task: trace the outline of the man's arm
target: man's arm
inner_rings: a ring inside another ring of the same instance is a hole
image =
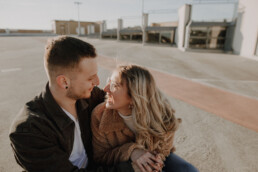
[[[35,171],[39,172],[44,171],[49,172],[53,171],[72,172],[89,172],[85,169],[79,169],[75,166],[69,161],[69,151],[66,149],[69,149],[64,137],[71,137],[73,131],[66,127],[63,132],[66,136],[63,135],[56,127],[54,123],[49,122],[47,117],[40,117],[39,113],[34,113],[29,110],[27,106],[25,106],[16,119],[11,128],[10,135],[9,135],[11,143],[12,148],[17,162],[24,170],[29,171]],[[110,171],[108,172],[117,171],[124,171],[123,167],[128,170],[132,169],[130,162],[129,164],[123,163],[125,164],[118,164],[112,167],[103,167],[95,168],[94,172],[95,171]]]
[[[11,141],[11,145],[13,149],[15,157],[18,163],[27,171],[79,171],[79,169],[72,165],[70,161],[67,153],[56,145],[49,141],[47,137],[41,136],[34,133],[26,132],[18,132],[14,133],[11,133],[10,136]]]
[[[52,143],[44,136],[40,136],[34,133],[24,132],[16,132],[10,134],[11,143],[14,153],[16,160],[21,167],[25,170],[31,172],[29,171],[44,172],[56,172],[60,171],[65,172],[91,172],[95,171],[102,172],[106,171],[111,172],[125,171],[132,172],[133,170],[131,164],[128,162],[117,164],[111,167],[98,167],[91,171],[84,169],[79,169],[75,166],[69,161],[69,155],[63,150],[58,146]]]

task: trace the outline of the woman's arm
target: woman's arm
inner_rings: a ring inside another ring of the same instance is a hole
[[[97,113],[93,113],[91,124],[92,131],[93,135],[92,142],[93,145],[94,159],[97,163],[110,165],[119,162],[128,161],[132,152],[135,148],[142,148],[142,146],[140,146],[133,142],[126,143],[120,146],[113,147],[109,142],[107,137],[105,133],[101,132],[99,129],[99,125],[101,117],[101,114]],[[104,112],[100,110],[102,114]]]

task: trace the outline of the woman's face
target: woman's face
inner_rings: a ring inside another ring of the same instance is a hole
[[[121,79],[118,71],[114,71],[109,80],[108,78],[107,84],[104,89],[104,90],[107,94],[106,104],[106,108],[110,109],[114,109],[124,115],[129,115],[131,114],[131,110],[129,107],[130,102],[131,104],[131,99],[129,95],[128,94],[128,89],[125,82],[121,83]]]

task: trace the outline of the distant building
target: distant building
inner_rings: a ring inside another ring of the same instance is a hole
[[[51,30],[41,30],[25,29],[0,29],[0,36],[47,36],[54,35]]]
[[[138,26],[123,28],[123,21],[122,19],[118,19],[118,27],[117,29],[107,30],[105,32],[101,32],[101,38],[106,39],[115,39],[123,41],[133,41],[147,43],[154,43],[171,45],[175,45],[175,35],[176,29],[178,22],[170,22],[152,23],[149,27],[148,24],[148,14],[144,14],[144,26]]]
[[[232,45],[231,47],[233,37],[230,34],[233,30],[235,26],[234,24],[235,23],[223,21],[225,22],[198,22],[190,21],[190,22],[187,27],[187,32],[186,32],[189,39],[185,41],[188,43],[186,47],[188,48],[195,49],[216,49],[220,50],[231,51],[232,49]]]
[[[166,22],[152,23],[151,26],[156,27],[154,26],[165,27],[177,27],[178,26],[178,22],[176,21],[174,22]]]
[[[222,21],[196,21],[192,19],[192,4],[186,4],[178,9],[178,21],[174,22],[159,22],[148,25],[148,14],[144,13],[142,17],[142,26],[123,28],[123,20],[118,18],[118,25],[117,29],[109,30],[101,29],[100,38],[110,38],[119,40],[135,41],[145,43],[157,43],[159,44],[177,46],[181,51],[192,50],[205,50],[209,52],[232,52],[240,55],[257,59],[258,55],[258,22],[257,18],[258,14],[258,0],[240,0],[234,4],[235,10],[236,11],[232,20],[228,21],[225,19]]]
[[[52,24],[52,28],[54,33],[60,35],[77,35],[79,31],[78,25],[78,21],[71,20],[67,21],[65,20],[54,20]],[[90,35],[99,34],[100,32],[100,22],[89,22],[81,21],[80,24],[80,34],[83,35]]]
[[[237,5],[236,3],[237,14],[231,22],[224,21],[222,22],[204,22],[192,21],[191,16],[191,5],[187,4],[179,8],[179,21],[177,31],[178,29],[178,38],[177,45],[179,49],[184,50],[195,49],[218,50],[227,51],[231,51],[236,54],[257,59],[258,55],[258,21],[256,16],[258,16],[258,9],[257,11],[258,4],[258,0],[239,0]]]
[[[51,30],[39,30],[25,29],[11,29],[8,31],[6,31],[10,33],[14,33],[29,34],[35,34],[48,33],[52,33]]]

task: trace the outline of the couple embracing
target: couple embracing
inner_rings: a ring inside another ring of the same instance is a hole
[[[180,120],[175,118],[174,111],[169,102],[156,86],[153,77],[147,69],[136,65],[119,66],[113,72],[104,89],[98,88],[99,82],[95,48],[90,44],[73,37],[62,36],[50,40],[46,46],[44,58],[45,69],[49,80],[43,92],[25,105],[14,121],[10,133],[11,145],[17,162],[25,171],[38,172],[55,172],[59,171],[66,172],[84,172],[96,171],[100,172],[139,171],[146,172],[157,171],[194,172],[198,171],[193,166],[173,153],[175,149],[173,143],[174,134],[178,127]]]

